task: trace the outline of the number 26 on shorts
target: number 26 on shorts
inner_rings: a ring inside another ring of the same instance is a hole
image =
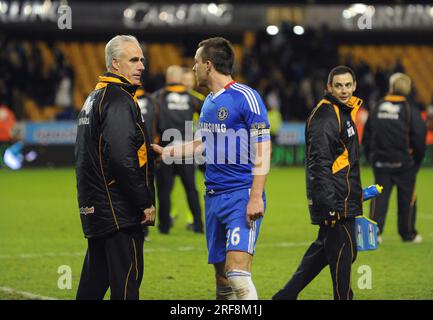
[[[226,247],[228,247],[230,241],[233,246],[237,246],[239,244],[240,240],[240,236],[239,231],[240,231],[240,227],[235,227],[231,233],[231,229],[228,230],[227,237],[227,242]]]

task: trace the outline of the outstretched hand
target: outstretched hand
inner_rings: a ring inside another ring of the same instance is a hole
[[[162,156],[162,155],[164,148],[157,144],[150,144],[151,147],[154,152],[160,156]]]

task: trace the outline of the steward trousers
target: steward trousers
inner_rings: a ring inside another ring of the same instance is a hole
[[[143,275],[143,247],[144,235],[141,227],[133,227],[119,230],[105,237],[94,239],[92,238],[88,239],[88,247],[82,270],[80,281],[77,293],[77,300],[102,300],[108,288],[110,288],[111,294],[111,300],[139,300],[139,289]]]
[[[329,264],[333,284],[334,300],[349,300],[353,299],[353,292],[351,288],[351,267],[357,256],[357,251],[355,235],[355,218],[350,218],[345,220],[340,220],[334,227],[326,226],[320,226],[317,239],[312,243],[305,253],[301,262],[296,271],[283,289],[276,293],[273,298],[275,300],[292,300],[297,299],[299,293]]]

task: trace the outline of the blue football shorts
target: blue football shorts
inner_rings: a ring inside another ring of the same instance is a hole
[[[208,253],[208,263],[213,264],[226,261],[226,251],[243,251],[253,255],[255,251],[255,246],[259,233],[262,218],[252,222],[250,228],[247,224],[246,217],[246,210],[249,199],[250,189],[242,189],[225,193],[210,195],[205,195],[205,208],[206,234]],[[266,201],[265,194],[263,194],[264,205],[266,210]]]

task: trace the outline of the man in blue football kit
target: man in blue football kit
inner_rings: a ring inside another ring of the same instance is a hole
[[[208,252],[208,262],[215,266],[216,286],[216,299],[237,299],[254,300],[259,298],[251,278],[251,267],[255,246],[266,205],[264,187],[270,163],[270,141],[269,124],[265,106],[259,94],[248,86],[237,83],[231,78],[234,58],[233,49],[228,41],[222,38],[212,38],[203,41],[199,44],[195,57],[194,69],[198,85],[208,87],[211,92],[207,97],[203,105],[200,117],[200,127],[201,137],[188,144],[180,146],[169,146],[164,148],[152,144],[153,149],[162,156],[163,161],[172,158],[185,158],[203,153],[206,161],[205,183],[206,187],[205,204],[206,232]]]

